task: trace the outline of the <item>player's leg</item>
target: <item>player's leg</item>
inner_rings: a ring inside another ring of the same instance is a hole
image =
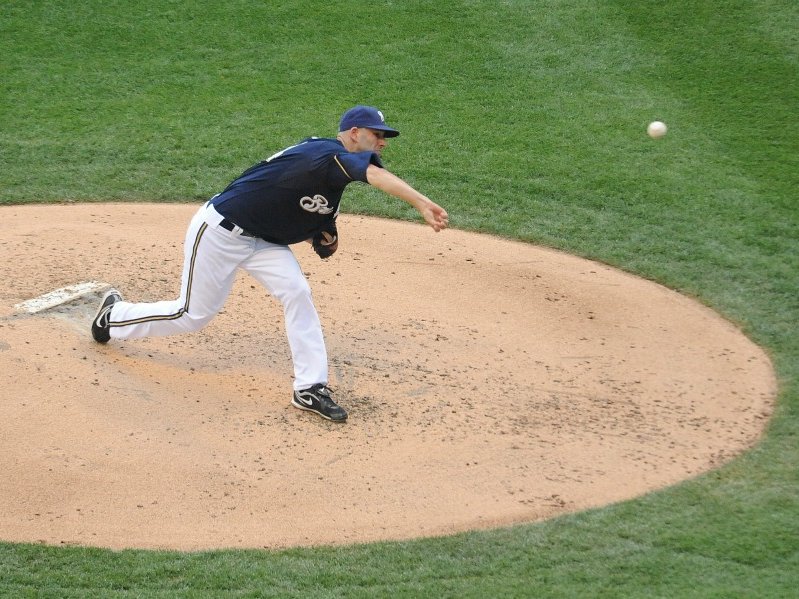
[[[184,246],[184,260],[180,296],[176,300],[147,303],[114,302],[108,321],[110,337],[114,339],[131,339],[152,336],[162,336],[199,330],[215,316],[223,305],[231,289],[239,262],[252,252],[254,240],[240,237],[207,223],[205,209],[201,208],[192,220],[187,230]]]
[[[328,376],[327,355],[321,326],[308,283],[290,248],[259,241],[257,250],[252,257],[242,263],[242,267],[249,272],[274,296],[283,304],[286,330],[293,360],[295,375],[292,405],[300,409],[310,411],[335,422],[346,422],[347,412],[333,401],[330,390],[327,386]]]
[[[328,365],[327,354],[320,321],[312,297],[309,285],[290,247],[273,244],[258,240],[257,251],[240,265],[283,304],[286,331],[293,360],[295,375],[294,386],[295,390],[306,389],[318,383],[326,384],[328,380]]]

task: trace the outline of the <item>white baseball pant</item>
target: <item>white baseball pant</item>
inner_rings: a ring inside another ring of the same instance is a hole
[[[109,321],[111,338],[121,340],[176,334],[199,330],[211,321],[222,307],[231,290],[237,269],[243,268],[283,304],[285,326],[294,366],[294,390],[305,389],[315,384],[328,382],[327,354],[319,318],[313,302],[310,287],[292,251],[288,246],[273,244],[257,238],[240,235],[240,228],[230,232],[219,225],[223,218],[210,204],[205,204],[194,216],[188,228],[184,244],[184,261],[180,294],[178,300],[149,303],[134,303],[119,301],[114,304]]]

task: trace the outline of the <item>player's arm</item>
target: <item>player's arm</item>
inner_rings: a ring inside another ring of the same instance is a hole
[[[371,164],[367,167],[366,176],[369,184],[381,190],[406,202],[415,208],[429,225],[437,232],[448,226],[448,216],[445,210],[403,180],[386,169]]]

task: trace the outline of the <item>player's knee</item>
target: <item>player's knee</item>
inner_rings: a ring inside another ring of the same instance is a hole
[[[183,321],[183,325],[187,331],[197,331],[203,328],[212,321],[216,313],[186,312],[181,319]]]
[[[311,290],[309,285],[305,279],[300,279],[290,286],[284,289],[278,294],[278,298],[284,305],[288,305],[296,303],[303,303],[311,301]]]

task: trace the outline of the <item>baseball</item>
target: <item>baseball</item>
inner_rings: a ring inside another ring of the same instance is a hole
[[[647,132],[649,136],[655,139],[663,137],[667,132],[667,128],[666,124],[660,121],[654,121],[649,124],[647,128]]]

